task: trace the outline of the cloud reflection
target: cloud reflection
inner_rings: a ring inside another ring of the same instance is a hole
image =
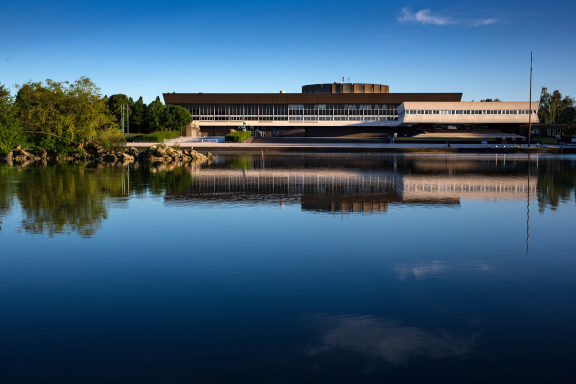
[[[320,346],[308,349],[305,354],[312,357],[335,350],[346,350],[359,352],[371,357],[376,357],[393,364],[405,364],[409,358],[420,356],[432,358],[440,358],[463,355],[470,352],[475,342],[476,334],[466,335],[459,335],[441,330],[437,331],[427,331],[416,327],[404,326],[396,321],[382,319],[371,316],[328,316],[321,318],[329,324],[328,329],[321,338]]]
[[[429,262],[423,262],[412,264],[397,264],[396,268],[396,272],[400,280],[404,280],[412,276],[418,280],[455,271],[456,270],[463,270],[484,271],[482,272],[490,271],[490,267],[486,262],[480,261],[452,262],[447,262],[434,260]]]

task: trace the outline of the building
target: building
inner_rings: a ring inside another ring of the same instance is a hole
[[[240,126],[244,120],[252,131],[264,132],[266,136],[323,137],[372,137],[387,136],[394,133],[410,135],[440,127],[464,125],[500,129],[506,132],[517,133],[520,125],[528,123],[529,102],[511,103],[491,102],[461,103],[462,93],[389,93],[388,85],[351,83],[304,85],[301,93],[232,93],[228,94],[196,93],[163,93],[165,105],[179,105],[190,111],[196,124],[200,126],[202,132],[210,136],[221,136]],[[538,102],[532,102],[532,122],[536,123],[538,119],[535,112],[538,108]]]

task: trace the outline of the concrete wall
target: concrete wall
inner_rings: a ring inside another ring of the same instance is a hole
[[[404,124],[493,124],[524,124],[529,122],[529,114],[409,114],[403,113],[407,110],[451,110],[471,110],[476,111],[499,110],[529,110],[530,106],[530,102],[404,102],[398,107],[399,123]],[[539,106],[539,102],[532,102],[532,110],[537,111]],[[532,114],[531,119],[533,123],[538,123],[538,118],[537,114]]]

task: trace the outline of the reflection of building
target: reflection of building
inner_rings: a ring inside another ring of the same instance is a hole
[[[481,175],[469,173],[450,175],[447,165],[446,172],[439,174],[410,174],[393,168],[371,169],[363,170],[359,169],[317,168],[298,169],[274,168],[251,168],[241,169],[219,168],[190,169],[193,173],[192,182],[183,193],[168,193],[166,199],[167,203],[186,200],[199,203],[254,204],[284,204],[289,205],[300,204],[301,210],[338,213],[386,213],[390,205],[407,204],[422,204],[443,206],[459,204],[461,198],[472,199],[526,199],[528,189],[526,177],[506,173],[500,174]],[[530,186],[532,199],[536,196],[535,186]]]
[[[164,100],[167,105],[179,105],[187,109],[205,134],[212,135],[222,135],[237,127],[244,121],[253,129],[269,134],[281,132],[283,136],[325,137],[330,136],[383,136],[393,133],[411,133],[427,130],[436,125],[470,125],[479,124],[483,128],[505,129],[511,133],[517,131],[520,124],[528,124],[529,102],[505,103],[497,102],[461,103],[462,93],[389,93],[388,85],[370,84],[333,83],[304,85],[301,93],[217,93],[163,93]],[[539,103],[533,102],[532,109],[537,111]],[[532,122],[538,121],[535,111],[532,115]]]

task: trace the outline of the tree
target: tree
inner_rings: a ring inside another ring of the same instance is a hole
[[[180,106],[174,105],[169,105],[165,110],[161,120],[164,129],[171,128],[172,130],[176,130],[181,131],[185,126],[193,121],[192,117],[189,111],[184,108]]]
[[[146,119],[150,130],[154,131],[158,131],[163,129],[162,120],[162,116],[166,108],[164,104],[159,100],[159,96],[154,101],[149,104],[146,110]]]
[[[139,132],[143,131],[147,131],[146,116],[146,111],[147,107],[144,103],[142,97],[138,97],[140,98],[136,101],[131,109],[131,121],[138,130]]]
[[[547,124],[553,124],[568,123],[572,121],[576,118],[576,112],[574,109],[575,99],[569,96],[562,97],[562,94],[556,89],[552,94],[548,93],[546,86],[542,88],[540,99],[540,104],[538,112],[539,120]]]
[[[14,105],[16,110],[15,115],[27,138],[35,147],[50,151],[60,151],[66,153],[71,153],[88,142],[96,140],[106,140],[111,137],[119,134],[114,116],[109,113],[106,103],[99,93],[100,89],[87,77],[82,77],[73,83],[65,82],[57,82],[49,79],[44,83],[31,81],[21,86],[17,85],[18,91]]]
[[[128,114],[128,117],[131,121],[132,110],[134,103],[131,98],[124,94],[116,94],[110,96],[108,100],[108,107],[111,113],[116,117],[116,121],[121,125],[122,113],[122,105],[128,105],[128,109],[124,109],[124,117],[125,121],[126,121],[126,114]],[[125,122],[125,127],[128,127]]]
[[[0,153],[7,153],[14,149],[17,145],[25,145],[25,137],[20,123],[16,118],[16,111],[13,104],[14,100],[8,88],[1,84],[0,85]]]
[[[500,102],[502,101],[498,98],[493,99],[489,98],[485,99],[479,101],[483,102]]]

